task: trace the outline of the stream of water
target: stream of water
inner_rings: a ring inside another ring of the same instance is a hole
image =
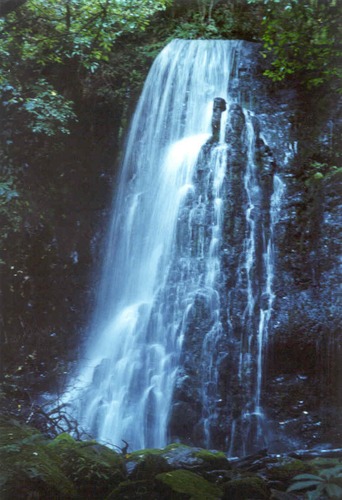
[[[230,151],[225,133],[229,118],[229,106],[237,102],[228,93],[230,79],[235,77],[240,41],[194,41],[174,40],[158,56],[149,73],[130,128],[118,188],[116,194],[97,304],[85,353],[63,399],[70,405],[70,410],[81,426],[101,441],[118,446],[124,438],[133,449],[165,446],[168,441],[168,427],[174,391],[190,321],[201,296],[206,304],[206,331],[202,332],[203,339],[198,370],[202,412],[201,419],[205,446],[211,444],[211,423],[217,398],[219,345],[222,338],[233,335],[229,320],[223,322],[222,309],[226,306],[228,293],[222,284],[223,269],[222,258],[224,242],[225,199],[235,196],[228,191],[231,173],[228,166]],[[228,447],[233,454],[239,419],[252,426],[251,414],[257,416],[256,428],[246,441],[242,451],[248,452],[250,438],[259,445],[264,440],[262,398],[263,357],[274,296],[272,290],[274,260],[272,227],[275,223],[283,188],[281,180],[274,176],[269,227],[255,215],[255,208],[260,206],[260,185],[254,158],[256,135],[251,114],[244,108],[243,113],[245,122],[242,137],[246,157],[242,188],[245,196],[245,228],[238,272],[241,279],[236,286],[246,286],[246,295],[239,361],[235,368],[239,381],[246,389],[248,404],[242,405],[239,417],[227,422]],[[220,133],[214,142],[212,138],[213,100],[218,97],[225,100],[228,111],[222,110]],[[255,261],[262,259],[262,279],[257,282],[255,275]]]

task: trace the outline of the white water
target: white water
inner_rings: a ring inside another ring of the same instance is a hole
[[[194,292],[203,278],[208,289],[212,289],[220,269],[217,243],[221,232],[221,209],[220,190],[224,174],[225,145],[216,150],[214,191],[215,201],[214,224],[208,259],[204,271],[190,276],[186,260],[179,257],[182,270],[176,285],[172,289],[166,289],[175,244],[177,220],[182,206],[193,191],[192,178],[198,155],[202,146],[210,136],[213,99],[218,96],[228,100],[227,87],[238,41],[198,41],[194,42],[175,40],[164,49],[153,65],[146,82],[130,130],[116,199],[113,209],[113,220],[109,235],[97,309],[93,320],[91,338],[76,378],[72,381],[63,401],[71,403],[71,410],[82,426],[102,441],[118,445],[125,439],[132,449],[163,446],[167,440],[167,423],[174,382],[184,334],[184,326]],[[203,200],[198,200],[196,218]]]
[[[267,228],[260,213],[261,201],[261,194],[257,176],[258,167],[255,163],[255,134],[251,119],[252,115],[245,111],[246,127],[246,139],[248,159],[244,179],[244,184],[247,197],[247,205],[246,214],[247,230],[244,245],[244,256],[239,271],[240,277],[243,271],[247,281],[247,297],[245,310],[243,316],[243,328],[238,373],[239,379],[247,395],[247,401],[242,411],[240,423],[244,437],[236,436],[236,420],[232,423],[229,453],[232,457],[235,448],[240,449],[243,455],[267,446],[267,424],[261,403],[265,353],[267,348],[268,332],[274,299],[273,285],[275,260],[274,251],[274,229],[279,217],[279,212],[285,187],[280,178],[276,174],[273,179],[273,191],[270,202],[270,222]],[[256,276],[257,248],[257,239],[261,236],[262,242],[262,280]],[[240,440],[239,445],[234,441]],[[238,282],[238,288],[242,284]],[[259,296],[259,304],[256,302]]]
[[[211,447],[212,430],[219,420],[220,404],[227,404],[219,390],[219,364],[228,355],[234,357],[234,346],[230,353],[226,341],[239,346],[237,363],[227,377],[236,376],[245,398],[239,415],[226,422],[226,445],[233,455],[237,449],[245,453],[265,444],[264,415],[262,405],[263,363],[274,296],[272,288],[274,276],[274,230],[284,187],[280,179],[274,176],[268,223],[263,218],[261,207],[261,186],[255,156],[256,135],[251,111],[243,110],[245,121],[242,137],[246,158],[241,164],[243,189],[246,200],[245,232],[240,238],[243,243],[234,290],[225,290],[222,275],[229,272],[222,264],[224,234],[225,202],[230,199],[239,204],[230,189],[230,146],[225,141],[226,111],[222,115],[220,139],[206,150],[202,148],[211,136],[211,122],[214,97],[222,97],[229,104],[228,85],[236,70],[240,41],[187,41],[175,40],[165,48],[155,61],[147,79],[132,122],[115,199],[96,311],[92,322],[90,338],[82,361],[63,398],[81,427],[101,441],[119,446],[124,438],[132,449],[164,446],[168,440],[168,425],[175,382],[181,363],[182,347],[187,336],[196,334],[202,341],[200,352],[189,354],[196,359],[197,379],[192,381],[202,412],[200,416],[204,445]],[[234,329],[236,318],[225,317],[222,311],[229,309],[229,299],[242,290],[245,295],[241,317],[241,338],[236,341]],[[256,262],[263,271],[256,276]],[[234,402],[228,401],[227,415]]]

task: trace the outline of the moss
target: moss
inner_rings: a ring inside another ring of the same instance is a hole
[[[139,480],[137,481],[124,481],[107,496],[105,500],[126,500],[137,499],[145,500],[161,499],[158,493],[153,491],[154,486],[153,482],[146,480]]]
[[[91,498],[95,497],[100,498],[106,495],[122,481],[125,479],[125,469],[123,458],[117,453],[104,446],[99,444],[94,441],[82,442],[77,441],[67,434],[61,434],[46,446],[48,451],[59,463],[61,468],[65,474],[75,485],[82,498]]]
[[[105,446],[102,445],[93,440],[89,441],[77,441],[70,436],[69,434],[63,433],[50,442],[47,447],[48,449],[61,454],[67,450],[72,450],[79,455],[89,459],[106,465],[112,467],[118,467],[124,470],[124,461],[121,455]]]
[[[129,453],[125,456],[126,460],[139,460],[143,459],[146,455],[161,455],[164,453],[165,449],[142,449],[144,450],[139,450]]]
[[[320,180],[324,178],[324,175],[320,172],[318,172],[314,174],[313,177],[314,180]]]
[[[62,434],[53,440],[49,442],[36,430],[13,421],[2,421],[0,423],[0,459],[2,467],[0,478],[0,486],[3,500],[29,497],[63,499],[72,499],[103,498],[107,495],[125,479],[125,467],[123,459],[119,454],[94,441],[82,442],[77,441],[67,434]]]
[[[159,474],[155,477],[160,486],[161,494],[163,494],[163,498],[170,498],[174,499],[183,498],[187,498],[195,500],[212,500],[221,498],[222,492],[218,487],[210,483],[200,476],[192,472],[185,470],[175,470],[175,471]]]
[[[292,479],[295,475],[303,473],[314,473],[313,467],[308,464],[303,462],[300,460],[287,457],[282,459],[278,462],[269,467],[268,472],[269,477],[274,480],[285,481]]]
[[[77,498],[77,492],[72,482],[65,474],[56,460],[47,453],[46,442],[41,434],[34,429],[22,425],[16,422],[11,422],[0,425],[0,454],[1,472],[0,479],[2,500],[11,500],[15,498],[39,498],[70,499]]]
[[[231,467],[224,453],[219,451],[210,451],[203,449],[193,453],[193,456],[203,461],[203,466],[205,467],[207,466],[211,468],[222,469],[230,469]]]
[[[63,433],[59,435],[49,443],[49,447],[53,447],[61,445],[59,444],[66,445],[76,445],[77,441],[70,435],[67,433]]]
[[[270,498],[270,493],[268,488],[265,482],[259,477],[255,476],[253,477],[247,477],[239,479],[231,480],[223,486],[224,490],[223,499],[232,500],[241,500],[250,499],[257,500],[266,499]]]
[[[147,455],[163,455],[175,449],[180,448],[184,448],[189,449],[191,448],[187,446],[180,443],[172,443],[164,448],[144,449],[135,451],[131,453],[127,454],[125,458],[128,459],[132,460],[141,459]]]
[[[217,451],[210,451],[203,449],[201,450],[193,453],[193,456],[209,462],[210,461],[214,461],[214,462],[218,459],[223,459],[227,460],[226,456],[223,452]]]

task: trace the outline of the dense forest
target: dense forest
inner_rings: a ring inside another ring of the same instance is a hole
[[[49,437],[56,437],[63,429],[76,431],[78,423],[67,421],[63,410],[51,414],[40,397],[45,393],[59,394],[86,338],[87,326],[93,311],[103,253],[103,244],[128,126],[146,76],[156,56],[173,39],[202,39],[245,40],[257,43],[263,64],[262,77],[271,95],[293,95],[300,104],[292,115],[292,124],[301,144],[291,172],[290,197],[298,199],[293,204],[293,216],[283,236],[283,253],[289,252],[284,267],[292,271],[297,288],[320,287],[321,259],[334,265],[339,250],[335,226],[330,234],[321,234],[319,228],[325,206],[335,217],[339,192],[338,187],[341,171],[340,116],[342,63],[342,10],[339,0],[0,0],[0,89],[1,93],[0,114],[0,277],[0,397],[2,422],[12,418],[35,427]],[[317,334],[291,361],[294,368],[304,365],[314,371],[319,364],[324,379],[320,394],[336,402],[341,396],[341,340],[334,306],[325,304],[322,298],[322,310],[326,311],[326,331],[315,331],[315,319],[308,327],[308,337]],[[322,335],[330,335],[332,340],[322,355],[330,357],[328,363],[320,361],[312,368],[313,350]],[[66,482],[61,498],[91,498],[75,492]],[[111,487],[124,477],[120,463],[116,462]],[[331,253],[318,253],[318,241],[324,241]],[[20,439],[32,439],[32,431],[20,430]],[[294,472],[317,473],[308,466]],[[110,493],[94,489],[98,499]],[[164,463],[158,464],[161,474],[169,470]],[[311,272],[303,272],[306,262],[311,262]],[[224,498],[249,498],[228,493]],[[212,491],[202,498],[219,498]],[[140,475],[145,481],[149,463]],[[21,498],[31,498],[24,487]],[[99,469],[100,481],[108,474]],[[269,370],[276,372],[277,360]],[[49,498],[46,493],[34,498]],[[290,323],[296,328],[297,318]]]

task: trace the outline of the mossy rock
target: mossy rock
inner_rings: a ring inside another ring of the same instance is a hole
[[[134,465],[144,461],[146,456],[158,456],[164,458],[168,464],[173,469],[183,468],[183,466],[189,465],[193,466],[201,464],[202,461],[194,456],[194,452],[199,451],[201,448],[194,448],[178,443],[173,443],[161,449],[148,449],[135,451],[126,455],[127,469],[136,469]]]
[[[286,482],[293,478],[295,475],[303,473],[314,473],[314,469],[311,465],[300,460],[288,457],[285,457],[275,463],[268,465],[267,470],[267,474],[270,479],[280,481],[284,481]]]
[[[101,498],[107,495],[126,478],[125,467],[123,457],[110,449],[93,441],[83,442],[77,441],[67,434],[61,434],[47,445],[47,450],[49,454],[57,460],[64,473],[73,483],[76,487],[82,499],[89,498]]]
[[[72,499],[103,498],[122,482],[126,479],[126,471],[123,457],[110,449],[93,441],[83,442],[77,441],[67,434],[62,434],[53,440],[49,442],[35,429],[23,425],[17,422],[0,420],[0,459],[1,465],[0,482],[1,500],[10,500],[17,498],[37,498]]]
[[[1,500],[12,500],[16,498],[39,498],[70,499],[77,498],[77,491],[71,480],[67,477],[57,461],[47,452],[46,439],[36,430],[13,421],[0,423],[0,461],[1,465],[0,482]]]
[[[181,448],[192,449],[188,446],[180,443],[173,443],[163,448],[157,448],[145,449],[134,451],[128,454],[127,454],[125,458],[129,460],[143,460],[146,455],[163,455],[173,450]]]
[[[201,500],[213,500],[220,499],[222,495],[221,489],[206,480],[202,477],[192,472],[185,470],[174,470],[174,471],[163,473],[156,476],[156,480],[159,485],[158,488],[161,494],[160,498],[176,500],[180,499]]]
[[[197,458],[202,461],[201,467],[206,470],[218,469],[222,469],[227,470],[231,469],[231,465],[223,452],[217,451],[211,451],[203,449],[193,453],[193,456]]]
[[[160,500],[160,496],[158,492],[154,491],[154,485],[153,481],[143,480],[139,480],[135,481],[124,481],[107,496],[104,500],[129,500],[133,499],[150,500]]]
[[[167,462],[165,458],[159,455],[147,454],[136,466],[132,474],[131,473],[131,478],[137,480],[144,480],[153,479],[156,475],[161,473],[170,471],[171,469]]]
[[[224,484],[223,487],[224,493],[222,498],[226,500],[245,500],[250,499],[257,500],[270,499],[270,492],[265,481],[259,477],[255,476],[253,477],[248,477],[232,480]]]

